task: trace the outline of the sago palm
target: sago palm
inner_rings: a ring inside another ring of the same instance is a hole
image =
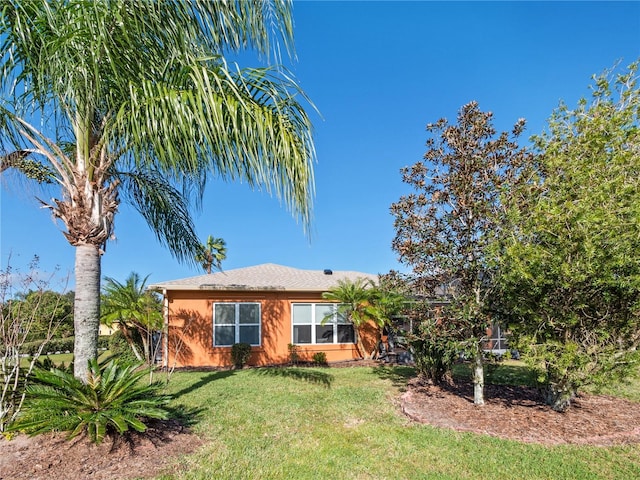
[[[63,225],[65,237],[76,250],[75,271],[75,375],[86,380],[89,359],[97,357],[101,258],[107,241],[114,237],[114,220],[121,200],[129,202],[139,211],[158,237],[179,260],[193,261],[199,244],[190,215],[190,203],[201,199],[207,181],[212,179],[243,180],[251,186],[260,186],[279,197],[308,226],[313,190],[313,146],[311,124],[299,98],[307,99],[283,68],[240,69],[227,63],[223,55],[251,48],[266,59],[281,40],[289,50],[292,43],[292,3],[288,0],[226,2],[195,0],[189,2],[134,0],[95,1],[91,0],[5,0],[2,4],[0,27],[0,171],[13,169],[36,181],[52,183],[58,189],[57,198],[42,202]]]
[[[68,432],[70,439],[85,432],[93,442],[100,443],[109,432],[122,434],[130,429],[143,432],[147,429],[145,419],[168,419],[168,412],[166,408],[169,398],[158,393],[163,386],[159,383],[146,383],[142,380],[148,372],[139,368],[141,364],[127,364],[113,360],[101,365],[94,359],[88,362],[89,367],[86,383],[76,378],[70,373],[55,369],[39,369],[34,371],[33,381],[27,388],[27,396],[22,410],[15,423],[11,425],[10,430],[21,431],[33,435],[55,431]]]

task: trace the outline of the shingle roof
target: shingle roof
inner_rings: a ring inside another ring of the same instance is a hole
[[[360,277],[377,282],[377,275],[351,271],[334,271],[330,274],[326,274],[324,270],[303,270],[269,263],[255,266],[219,272],[182,279],[163,282],[150,285],[149,290],[237,290],[241,291],[252,290],[315,291],[326,291],[337,285],[339,280],[349,280],[353,281]]]

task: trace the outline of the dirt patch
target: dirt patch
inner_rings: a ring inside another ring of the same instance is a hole
[[[16,479],[33,480],[70,480],[91,478],[93,480],[120,480],[135,478],[148,478],[175,471],[178,467],[176,460],[180,455],[193,452],[203,443],[200,438],[190,432],[176,421],[152,422],[145,433],[130,432],[121,437],[107,438],[101,445],[94,445],[85,436],[69,441],[64,434],[48,434],[31,437],[20,435],[9,441],[0,438],[0,480]]]
[[[473,387],[470,381],[441,386],[429,385],[419,379],[413,379],[408,383],[407,390],[400,398],[401,409],[414,421],[440,427],[489,435],[497,437],[547,445],[566,444],[576,444],[606,446],[640,442],[640,404],[615,397],[596,395],[579,395],[565,414],[556,412],[544,404],[542,396],[536,388],[492,385],[485,386],[485,405],[476,407],[473,403]]]

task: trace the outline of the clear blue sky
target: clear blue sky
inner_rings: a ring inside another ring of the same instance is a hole
[[[426,124],[445,116],[453,121],[460,106],[475,99],[483,110],[493,112],[497,130],[508,130],[520,116],[528,120],[527,136],[540,132],[561,98],[571,106],[588,93],[591,76],[619,61],[625,66],[640,57],[640,2],[495,2],[295,2],[296,49],[298,60],[289,66],[301,85],[315,103],[322,116],[312,113],[317,153],[314,219],[310,238],[276,199],[240,184],[211,183],[201,212],[195,214],[198,232],[204,240],[209,234],[226,239],[229,255],[222,268],[230,269],[271,262],[304,269],[353,270],[380,274],[396,268],[403,270],[390,246],[394,233],[389,206],[408,190],[401,181],[399,169],[420,160],[425,150]],[[33,254],[39,254],[43,271],[51,271],[58,265],[62,273],[73,272],[74,252],[46,211],[40,209],[28,187],[2,184],[0,254],[3,269],[11,253],[11,265],[24,271]],[[148,276],[151,283],[202,274],[197,268],[179,264],[157,241],[137,212],[123,204],[116,218],[116,241],[109,244],[103,259],[103,274],[122,281],[132,271]]]

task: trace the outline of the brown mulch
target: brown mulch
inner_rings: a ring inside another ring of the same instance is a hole
[[[108,480],[155,477],[163,473],[175,472],[179,467],[176,459],[181,455],[191,453],[203,444],[202,440],[176,421],[160,421],[151,423],[145,433],[129,432],[121,437],[107,438],[99,445],[92,444],[85,436],[68,441],[63,434],[47,434],[31,437],[20,435],[11,440],[3,439],[0,435],[0,480],[73,480],[77,479]]]
[[[545,404],[538,390],[532,387],[485,385],[485,405],[477,406],[473,404],[473,385],[469,382],[461,382],[440,386],[431,385],[419,379],[413,379],[408,384],[407,389],[400,398],[400,405],[404,413],[414,421],[457,431],[471,432],[520,441],[547,445],[572,444],[607,446],[640,442],[640,404],[611,396],[583,394],[577,397],[565,413],[557,413]]]

